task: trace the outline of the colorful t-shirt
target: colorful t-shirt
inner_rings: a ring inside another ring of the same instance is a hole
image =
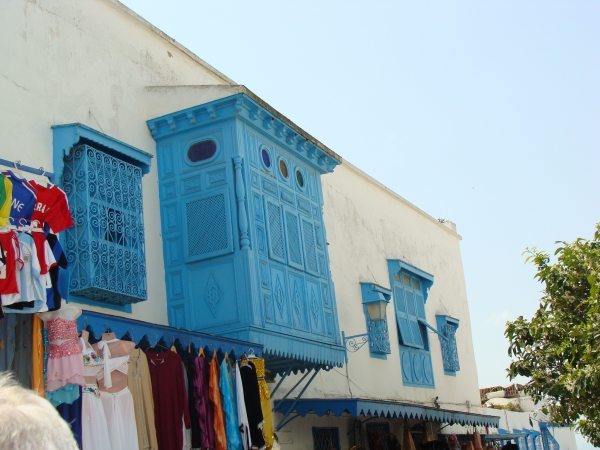
[[[37,193],[37,201],[33,212],[32,219],[44,223],[48,224],[54,233],[58,233],[74,225],[69,209],[68,202],[65,192],[61,190],[58,186],[52,185],[48,187],[39,184],[31,180],[31,184]]]
[[[12,183],[12,198],[10,216],[10,223],[15,226],[29,225],[37,199],[37,195],[35,189],[26,179],[17,177],[11,170],[3,173]]]
[[[20,300],[20,298],[12,297],[14,294],[18,295],[19,293],[16,277],[17,266],[23,265],[20,254],[20,248],[16,234],[12,231],[0,232],[0,291],[3,306]]]
[[[4,227],[10,224],[9,220],[11,208],[12,200],[12,184],[8,178],[4,175],[0,173],[0,227]]]

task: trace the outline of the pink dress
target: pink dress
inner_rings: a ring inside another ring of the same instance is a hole
[[[51,392],[61,388],[68,383],[84,386],[85,382],[81,345],[78,339],[76,320],[68,320],[57,317],[46,322],[46,327],[48,331],[48,340],[51,342],[61,340],[65,341],[59,344],[50,344],[47,368],[47,376],[46,391]]]

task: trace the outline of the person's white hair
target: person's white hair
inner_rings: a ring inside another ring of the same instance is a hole
[[[68,425],[49,402],[28,389],[23,388],[12,379],[9,373],[1,373],[0,378],[0,449],[7,450],[77,450],[78,446]]]

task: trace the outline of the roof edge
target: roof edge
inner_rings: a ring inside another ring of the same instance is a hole
[[[462,240],[462,236],[456,232],[449,228],[439,221],[409,201],[368,174],[352,164],[345,159],[342,159],[342,164],[372,183],[393,197],[394,197],[423,216],[428,219],[459,240]]]
[[[145,26],[169,43],[181,51],[196,62],[220,78],[228,84],[236,84],[234,81],[202,59],[186,47],[149,22],[141,16],[118,0],[103,0],[118,8]]]

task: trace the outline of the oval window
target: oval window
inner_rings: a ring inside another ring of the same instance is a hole
[[[200,162],[205,161],[211,158],[215,155],[217,148],[215,142],[211,140],[207,140],[192,145],[188,150],[187,154],[188,158],[191,162]]]
[[[271,166],[270,156],[267,150],[263,148],[261,152],[261,156],[262,160],[263,163],[266,168],[270,168]]]
[[[304,180],[303,175],[301,171],[297,169],[296,172],[296,177],[297,183],[300,188],[303,188],[304,186]]]
[[[280,171],[282,176],[287,179],[288,177],[288,169],[286,164],[284,160],[282,158],[279,163]]]

